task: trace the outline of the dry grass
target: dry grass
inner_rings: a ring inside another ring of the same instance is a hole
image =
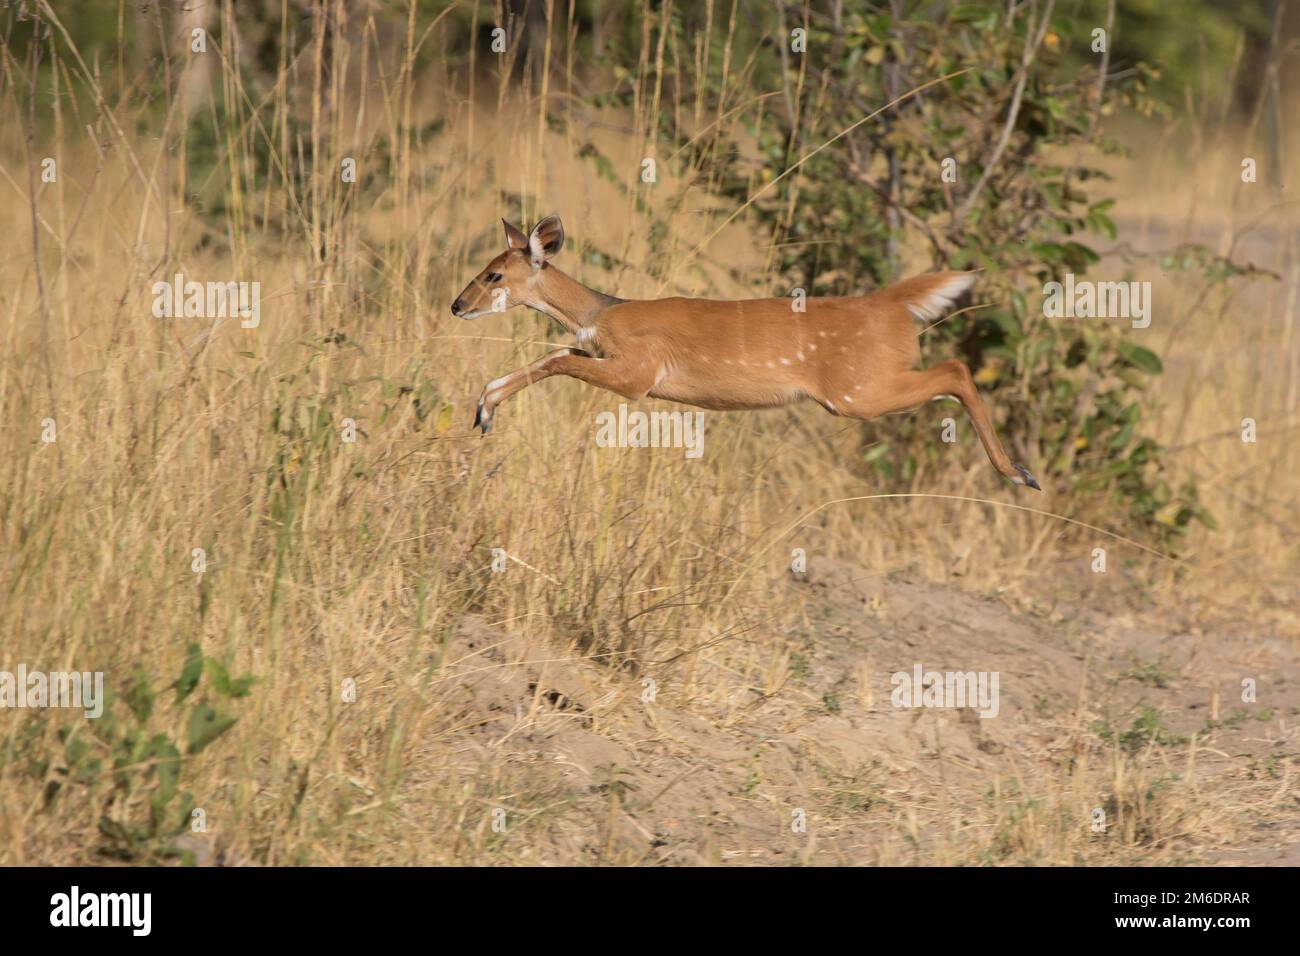
[[[705,456],[596,448],[594,415],[620,401],[571,381],[549,381],[509,402],[485,441],[468,429],[482,383],[537,356],[555,332],[532,313],[462,324],[446,306],[499,241],[498,220],[562,211],[572,244],[562,265],[579,278],[627,297],[677,291],[736,296],[770,289],[765,242],[738,220],[694,256],[728,211],[661,155],[654,202],[672,213],[668,259],[649,263],[636,202],[650,116],[682,105],[639,85],[628,113],[567,108],[577,78],[564,42],[546,53],[555,68],[543,90],[467,60],[456,24],[364,23],[354,36],[300,38],[273,86],[251,91],[214,38],[212,100],[143,109],[65,48],[57,56],[59,90],[27,155],[25,63],[6,53],[0,169],[6,251],[0,261],[1,366],[0,553],[4,660],[50,670],[102,670],[120,692],[140,667],[160,686],[178,674],[188,642],[259,680],[231,731],[187,764],[183,775],[226,858],[269,863],[716,862],[1044,863],[1177,861],[1248,836],[1236,810],[1276,794],[1277,781],[1234,764],[1196,775],[1197,741],[1124,750],[1092,726],[1106,696],[1084,668],[1059,686],[1042,724],[1061,749],[1025,742],[1028,725],[1007,727],[1004,751],[921,746],[960,727],[891,712],[882,651],[842,646],[845,673],[866,669],[857,693],[820,684],[807,649],[890,624],[881,607],[828,604],[783,584],[793,546],[879,581],[892,572],[1000,597],[1010,620],[1065,597],[1108,614],[1133,596],[1042,569],[1085,566],[1095,538],[1053,518],[975,502],[917,498],[838,501],[880,492],[855,465],[863,429],[808,408],[707,416]],[[1185,166],[1152,145],[1123,180],[1135,230],[1201,228],[1226,248],[1258,214],[1269,230],[1256,261],[1284,278],[1226,299],[1205,298],[1179,278],[1153,275],[1166,374],[1157,385],[1160,438],[1179,447],[1177,465],[1204,481],[1220,530],[1198,532],[1180,566],[1113,543],[1111,560],[1146,591],[1138,622],[1179,620],[1186,634],[1235,620],[1295,651],[1297,294],[1296,208],[1233,183],[1237,148],[1228,126]],[[142,796],[115,797],[110,774],[73,784],[48,808],[44,786],[60,776],[59,718],[32,725],[52,763],[34,774],[12,759],[0,766],[0,863],[64,863],[95,858],[102,813],[140,815]],[[261,326],[151,316],[151,284],[180,270],[188,278],[261,282]],[[1063,497],[1020,498],[996,480],[974,441],[960,443],[947,470],[917,474],[911,490],[1078,513]],[[190,107],[216,125],[221,153],[208,182],[186,183]],[[361,203],[336,172],[346,156],[383,187]],[[853,721],[858,742],[831,759],[819,720]],[[622,185],[599,179],[574,145],[591,138],[612,161]],[[1258,445],[1217,438],[1249,414],[1261,423]],[[1113,840],[1093,839],[1090,810],[1109,798]],[[818,821],[809,834],[790,833],[790,808],[804,806]],[[225,215],[203,215],[186,193],[225,197]],[[0,743],[23,734],[27,715],[0,714]],[[1233,645],[1244,668],[1266,651],[1247,637]],[[160,706],[149,729],[181,734],[176,717]],[[38,182],[43,156],[58,159],[58,182]],[[1295,712],[1275,704],[1284,748]],[[578,250],[612,252],[616,264],[600,268]],[[191,572],[192,549],[207,551],[206,573]],[[492,830],[494,808],[507,809],[508,833]],[[357,702],[340,702],[344,679],[357,681]],[[57,442],[40,441],[45,418],[56,421]],[[346,418],[358,423],[356,443],[340,439]],[[740,124],[744,112],[692,121]],[[493,548],[513,559],[494,574]],[[1105,515],[1082,516],[1124,535]],[[1045,616],[1042,634],[1066,634]]]

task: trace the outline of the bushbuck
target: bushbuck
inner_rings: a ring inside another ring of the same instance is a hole
[[[868,421],[885,414],[910,410],[934,398],[953,397],[964,406],[994,468],[1011,481],[1041,490],[1029,470],[1011,461],[998,438],[966,364],[955,358],[918,372],[920,352],[914,321],[937,320],[974,281],[973,272],[943,272],[916,276],[862,297],[808,297],[802,304],[789,297],[730,301],[676,297],[652,300],[625,300],[590,289],[554,267],[552,261],[564,246],[565,230],[557,215],[539,221],[528,235],[503,219],[507,250],[494,257],[452,303],[451,313],[466,320],[521,305],[546,313],[576,337],[577,347],[557,348],[532,364],[487,383],[479,399],[474,424],[486,436],[498,405],[520,390],[552,375],[566,375],[633,400],[649,396],[709,409],[757,409],[811,399],[835,415]]]

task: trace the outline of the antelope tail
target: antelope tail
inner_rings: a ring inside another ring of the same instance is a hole
[[[916,320],[924,322],[934,321],[951,309],[955,301],[974,283],[977,272],[939,272],[915,276],[901,281],[878,293],[882,298],[906,309]]]

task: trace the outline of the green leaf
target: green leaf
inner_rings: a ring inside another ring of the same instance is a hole
[[[138,668],[133,682],[127,691],[124,698],[131,712],[140,723],[146,722],[151,714],[154,700],[154,695],[148,684],[148,677],[142,668]]]
[[[170,739],[165,734],[159,734],[152,739],[150,749],[157,762],[155,767],[159,783],[157,794],[161,803],[165,804],[175,796],[178,788],[181,760],[180,753]]]
[[[176,682],[171,685],[176,691],[177,702],[183,701],[195,688],[200,680],[203,669],[203,656],[199,644],[192,643],[187,646],[186,658],[181,673]]]
[[[167,831],[167,808],[177,793],[182,758],[171,740],[166,735],[156,735],[151,742],[151,752],[156,761],[155,766],[159,785],[150,796],[150,820],[154,834]]]
[[[228,730],[237,720],[219,712],[205,702],[196,705],[191,714],[187,731],[188,743],[187,752],[195,755]]]
[[[1118,347],[1118,351],[1125,362],[1149,374],[1160,374],[1163,369],[1162,363],[1158,356],[1149,349],[1126,342],[1121,342]]]
[[[1125,447],[1132,439],[1134,432],[1134,426],[1130,423],[1122,426],[1109,443],[1109,448],[1113,451],[1117,451]]]
[[[253,685],[257,682],[257,678],[252,675],[245,675],[239,678],[231,678],[226,668],[215,659],[209,658],[205,661],[207,671],[216,691],[224,697],[233,698],[241,698],[247,696]]]
[[[1194,510],[1194,516],[1202,522],[1205,526],[1211,530],[1218,530],[1219,526],[1217,522],[1208,511],[1199,507]]]
[[[1076,271],[1082,271],[1087,265],[1096,263],[1100,261],[1100,257],[1093,249],[1078,242],[1070,241],[1065,244],[1067,259],[1076,265]]]
[[[1114,221],[1108,216],[1103,213],[1095,212],[1088,216],[1089,225],[1096,231],[1104,233],[1112,240],[1117,239],[1118,232]]]

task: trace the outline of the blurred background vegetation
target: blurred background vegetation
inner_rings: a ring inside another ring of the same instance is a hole
[[[1280,165],[1281,99],[1287,52],[1295,46],[1297,11],[1276,0],[1232,4],[1130,0],[1119,23],[1108,0],[990,3],[665,3],[516,0],[495,7],[463,3],[357,4],[344,25],[331,18],[316,32],[312,18],[323,8],[305,0],[256,0],[233,7],[90,0],[76,5],[53,38],[105,76],[102,95],[135,107],[141,133],[158,120],[175,87],[185,107],[183,193],[215,223],[236,217],[230,181],[214,174],[230,144],[230,98],[207,95],[210,78],[164,40],[197,26],[238,36],[229,56],[240,81],[235,109],[264,101],[290,63],[289,53],[315,37],[327,56],[338,32],[423,35],[436,24],[478,39],[444,51],[422,43],[401,66],[413,72],[438,61],[459,95],[506,79],[534,96],[563,75],[566,95],[545,117],[553,129],[572,124],[575,104],[630,112],[634,125],[655,109],[645,148],[692,186],[733,203],[765,238],[768,284],[753,294],[856,294],[929,268],[984,268],[983,308],[953,318],[926,334],[927,360],[958,352],[971,363],[1023,458],[1070,490],[1095,494],[1126,511],[1165,545],[1194,519],[1211,520],[1188,477],[1169,472],[1144,420],[1142,393],[1162,366],[1158,354],[1114,323],[1063,323],[1043,319],[1035,289],[1068,271],[1083,279],[1098,261],[1097,242],[1117,239],[1114,202],[1096,158],[1126,151],[1111,129],[1113,118],[1182,116],[1203,140],[1229,117],[1247,116]],[[290,109],[278,137],[287,154],[276,169],[270,137],[246,121],[240,130],[246,165],[239,191],[258,192],[277,177],[300,192],[312,190],[321,142]],[[593,142],[577,143],[578,156],[633,200],[657,254],[692,193],[687,188],[670,197],[616,168]],[[861,457],[881,479],[913,479],[923,456],[943,455],[910,421],[880,425]],[[1249,267],[1192,242],[1145,260],[1174,262],[1212,284],[1254,273]],[[380,138],[365,186],[373,197],[390,187],[401,148]],[[41,99],[79,90],[82,111],[93,111],[86,87],[54,76],[53,58],[36,53]],[[7,27],[12,65],[31,60],[30,35],[12,6]],[[483,54],[498,23],[506,31],[505,69]],[[445,125],[437,118],[411,134],[432,143]],[[661,282],[683,266],[670,256],[656,256]],[[804,58],[790,50],[795,29],[818,55]],[[948,158],[956,162],[957,185],[943,182],[937,171]],[[515,204],[546,206],[546,196],[514,195]],[[855,122],[901,96],[875,123]],[[1097,27],[1108,28],[1105,52],[1094,50]],[[914,88],[951,73],[953,78],[913,95]],[[609,252],[592,248],[593,262],[612,263]],[[52,123],[52,111],[37,110],[36,124]]]

